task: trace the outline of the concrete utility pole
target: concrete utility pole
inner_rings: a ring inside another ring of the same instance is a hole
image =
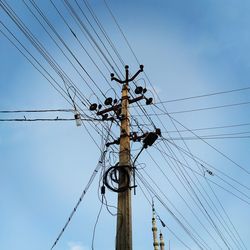
[[[111,79],[123,84],[122,89],[121,112],[121,118],[120,141],[119,166],[118,165],[119,175],[119,189],[123,189],[126,185],[128,188],[124,191],[118,193],[118,213],[117,217],[116,240],[116,250],[132,250],[132,222],[131,199],[130,178],[131,174],[130,151],[130,125],[129,106],[130,102],[129,97],[129,83],[135,79],[139,73],[143,71],[143,66],[141,65],[139,70],[133,77],[129,78],[129,67],[125,66],[126,75],[126,79],[123,81],[116,79],[112,73]]]

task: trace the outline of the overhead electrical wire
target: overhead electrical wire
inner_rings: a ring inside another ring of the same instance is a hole
[[[92,174],[80,197],[78,201],[72,211],[69,217],[59,234],[52,246],[51,249],[53,249],[56,245],[60,239],[62,235],[68,226],[77,210],[85,195],[89,188],[93,182],[98,172],[102,166],[104,159],[105,161],[105,156],[107,152],[106,145],[106,144],[108,141],[110,136],[110,132],[112,127],[112,123],[111,126],[109,128],[109,132],[106,136],[104,145],[102,150],[101,151],[101,155],[97,165]]]
[[[144,113],[148,120],[150,117],[148,116],[148,113],[146,111],[142,110],[142,112]],[[154,126],[154,123],[152,124]],[[65,3],[66,3],[66,0]],[[69,2],[67,1],[67,2]],[[170,118],[170,119],[172,119]],[[106,2],[106,1],[105,1]],[[145,112],[145,113],[144,112]],[[152,121],[152,120],[151,120]]]
[[[179,173],[181,177],[186,184],[186,190],[188,190],[189,188],[188,194],[189,192],[190,196],[202,213],[212,227],[227,247],[228,248],[229,248],[229,244],[225,237],[215,222],[202,200],[199,196],[200,195],[204,200],[210,209],[211,209],[211,207],[207,202],[204,196],[201,192],[197,185],[193,180],[189,174],[184,168],[180,168],[179,164],[177,164],[177,169],[176,169]],[[188,164],[185,158],[183,156],[183,158],[187,165],[189,165]],[[184,185],[185,184],[181,181],[182,184]],[[196,189],[197,191],[194,190]]]
[[[119,60],[124,67],[125,65],[125,64],[121,56],[116,47],[112,41],[104,28],[104,27],[101,23],[99,19],[95,13],[95,12],[91,6],[88,0],[82,0],[92,16],[96,23],[99,28],[107,41],[110,46]],[[77,2],[77,0],[75,0],[75,1],[80,9],[82,9]]]
[[[111,9],[105,0],[104,1],[104,2],[107,8],[115,22],[117,26],[124,38],[128,46],[135,58],[138,64],[140,65],[140,63],[128,40],[125,35],[120,26]],[[155,91],[152,85],[153,90],[158,98],[159,98],[158,94]],[[146,77],[150,84],[151,84],[151,82],[147,76],[146,74]],[[232,91],[236,91],[240,90],[238,91],[245,89],[245,88],[240,89],[234,90]],[[247,87],[246,89],[249,89],[250,87]],[[232,90],[228,91],[231,92]]]
[[[183,217],[182,213],[178,210],[177,209],[175,205],[174,207],[174,205],[167,197],[163,191],[146,171],[146,170],[143,169],[143,171],[145,174],[157,188],[160,192],[165,198],[173,207],[181,217],[183,222],[185,221],[189,227],[197,236],[202,243],[201,243],[202,245],[207,247],[209,248],[208,244],[204,240],[199,234],[196,229],[193,228],[187,220],[187,218]],[[215,242],[216,240],[212,237],[211,233],[210,235]],[[201,221],[197,218],[199,222],[203,225]],[[206,231],[209,233],[207,229]],[[182,198],[184,199],[183,196]]]
[[[202,205],[202,211],[204,208],[204,204],[202,204],[200,198],[199,200],[197,194],[193,193],[196,195],[192,198],[192,197],[191,195],[192,200],[194,201],[196,200],[193,200],[196,197],[201,205]],[[175,170],[169,165],[170,166],[172,170],[175,174],[181,183],[184,185],[184,184],[179,178],[176,174],[176,170]],[[185,181],[186,178],[185,175],[182,175],[183,180]],[[196,202],[195,203],[198,207],[199,209],[199,204]],[[221,238],[221,236],[222,236],[220,231],[218,231]],[[187,191],[189,190],[185,188],[188,193],[191,191]],[[208,214],[208,212],[206,209],[205,211],[208,216],[207,212]],[[192,190],[191,188],[192,193],[194,192],[193,188]],[[215,226],[214,222],[213,220],[213,226]],[[203,214],[205,216],[204,212],[201,211]],[[218,229],[219,228],[215,227],[216,229],[217,231]],[[209,215],[209,217],[211,221],[211,217]],[[189,185],[191,184],[188,181]],[[213,213],[215,212],[212,209]],[[222,238],[223,240],[224,242],[224,238]],[[223,223],[222,226],[224,227]],[[200,191],[199,192],[201,195]],[[209,206],[211,209],[210,205]],[[165,160],[165,157],[164,158]]]
[[[185,129],[186,129],[206,144],[211,148],[213,149],[222,156],[239,168],[243,171],[248,174],[250,174],[250,171],[245,168],[232,159],[224,153],[218,149],[214,146],[207,142],[202,138],[195,133],[177,120],[175,118],[171,117],[174,121],[180,125]]]
[[[13,16],[14,19],[13,20],[17,25],[24,33],[31,42],[38,50],[44,57],[52,67],[59,75],[61,78],[64,73],[62,72],[61,74],[60,71],[62,69],[57,68],[56,64],[53,64],[53,61],[45,54],[43,53],[47,53],[45,49],[44,51],[44,48],[39,45],[39,44],[31,34],[30,32],[20,20],[20,19],[17,18]],[[1,0],[1,5],[2,7],[6,7],[7,14],[12,18],[12,15],[15,15],[11,8],[4,5],[2,6],[2,2]],[[100,132],[98,132],[96,127],[95,126],[91,126],[97,131],[100,135]],[[32,56],[39,65],[41,64]],[[86,125],[84,123],[84,127],[87,129]],[[67,92],[63,90],[64,92],[68,94]],[[47,79],[48,79],[46,76],[44,77]],[[65,82],[63,78],[64,84]],[[58,85],[60,88],[62,87]],[[68,102],[72,104],[72,103],[68,101]],[[28,50],[26,49],[25,49],[26,51]],[[39,71],[40,73],[42,72],[40,71]],[[73,85],[75,84],[73,83],[72,83]],[[18,25],[20,24],[21,26]],[[7,28],[6,25],[5,27]],[[12,35],[13,37],[13,32]],[[18,40],[17,41],[20,43]],[[23,52],[22,54],[24,55]],[[83,101],[82,103],[84,104]],[[86,98],[85,100],[87,100]],[[19,50],[20,52],[20,49]]]
[[[199,217],[200,216],[197,216],[195,212],[191,207],[189,204],[191,202],[187,202],[183,196],[181,193],[180,195],[180,193],[175,186],[176,184],[174,185],[168,177],[167,175],[160,166],[149,152],[147,152],[149,155],[151,159],[166,179],[170,184],[172,187],[180,197],[191,212],[200,224],[204,229],[210,236],[213,240],[215,240],[211,234],[203,223]],[[168,165],[171,167],[169,164]]]
[[[242,187],[247,188],[245,189],[250,190],[250,187],[246,185],[245,185],[238,181],[234,178],[230,176],[223,171],[215,167],[207,162],[203,160],[197,156],[196,155],[192,155],[192,157],[195,157],[200,164],[200,165],[204,167],[204,165],[209,167],[207,168],[212,168],[212,169],[226,177],[232,181],[233,181]],[[189,157],[191,157],[188,151],[187,151],[181,147],[176,144],[175,144],[170,141],[168,142],[170,143],[175,147],[176,147]]]
[[[216,136],[198,136],[201,138],[193,137],[187,137],[185,136],[181,138],[177,137],[169,137],[169,139],[173,141],[186,140],[197,140],[195,141],[203,139],[204,140],[216,140],[233,139],[249,139],[250,137],[250,136],[218,136],[214,135]]]
[[[40,113],[55,112],[72,112],[75,110],[71,109],[35,109],[31,110],[0,110],[0,113]]]
[[[45,121],[43,122],[56,121],[72,121],[76,119],[73,118],[53,118],[55,119],[51,118],[36,118],[32,119],[28,118],[21,118],[23,119],[18,118],[16,119],[0,119],[0,122],[41,122]],[[90,119],[87,119],[87,121],[90,121]]]
[[[206,178],[205,176],[200,173],[184,163],[177,159],[175,159],[175,158],[164,151],[161,151],[163,154],[180,164],[181,167],[184,167],[190,170],[196,174],[204,178]],[[239,199],[247,204],[249,204],[250,206],[250,201],[248,201],[241,197],[237,195],[231,191],[222,186],[211,179],[209,178],[207,178],[208,181],[219,187],[225,191]],[[249,199],[249,196],[244,193],[243,193],[237,189],[235,190],[239,192],[241,193]],[[219,178],[222,180],[224,179]],[[235,187],[233,188],[235,189]]]
[[[71,27],[63,16],[59,11],[58,13],[75,38],[80,45],[81,47],[85,52],[91,61],[95,66],[104,79],[109,85],[111,87],[112,87],[102,71],[101,71],[100,67],[96,64],[94,60],[81,41],[80,40],[77,35],[76,32],[74,32],[72,27]],[[75,19],[75,16],[76,14],[69,3],[64,1],[66,8],[70,11],[70,15]],[[99,87],[95,82],[95,85],[105,98],[106,98],[106,96],[102,90]],[[88,74],[88,75],[92,81],[93,83],[93,81],[92,77]],[[56,10],[58,10],[57,7]],[[115,93],[116,95],[116,92]]]
[[[245,105],[249,105],[250,103],[250,101],[246,101],[248,102],[244,102],[229,104],[221,105],[217,106],[207,107],[195,109],[182,110],[178,111],[174,111],[166,112],[162,111],[162,113],[152,113],[146,114],[149,116],[162,116],[167,115],[165,116],[176,114],[181,114],[185,113],[198,112],[207,110],[211,110],[223,108],[239,106]],[[157,107],[156,105],[160,103],[158,102],[157,102],[153,104]],[[137,115],[136,115],[134,116],[139,116]],[[134,107],[136,107],[135,105]]]
[[[3,30],[0,30],[0,31],[18,51],[22,54],[35,69],[48,81],[51,85],[67,102],[71,104],[67,98],[67,94],[66,92],[51,75],[40,63],[24,46],[10,30],[0,21],[0,23],[11,35],[22,47],[28,54],[44,71],[44,72],[39,69],[37,65],[33,62],[32,61],[9,37]],[[58,87],[54,86],[57,85]],[[48,77],[49,75],[50,79]],[[47,74],[48,76],[45,75]]]
[[[231,128],[247,126],[250,126],[250,123],[241,123],[237,124],[226,125],[216,126],[207,127],[197,128],[190,128],[190,130],[194,131],[211,130],[220,129]],[[174,130],[171,130],[167,131],[162,131],[162,133],[178,133],[178,131]],[[189,130],[179,130],[179,132],[189,132]]]
[[[144,186],[151,192],[152,196],[154,196],[163,206],[175,220],[187,234],[201,250],[203,249],[203,248],[194,236],[190,231],[183,223],[172,211],[166,204],[154,189],[145,179],[140,173],[141,172],[136,171],[137,175],[137,176]]]
[[[177,236],[177,234],[172,230],[170,228],[167,224],[165,224],[165,228],[166,226],[167,228],[176,238],[182,245],[186,247],[186,248],[191,250],[187,245],[187,244],[182,241],[184,240],[181,240],[181,238]],[[152,203],[147,196],[140,183],[138,183],[138,185],[142,192],[145,198],[148,202],[151,208],[152,208]]]
[[[206,97],[218,95],[231,93],[233,92],[237,92],[241,91],[250,90],[250,87],[244,87],[242,88],[232,89],[230,90],[215,92],[193,96],[186,97],[180,98],[169,100],[158,102],[158,104],[162,103],[166,103],[182,101],[193,99],[201,98]]]
[[[79,61],[73,53],[71,49],[67,46],[65,42],[59,34],[54,27],[46,17],[38,6],[33,0],[29,0],[38,13],[43,19],[53,32],[59,40],[64,46],[78,64],[78,66],[80,62]],[[23,0],[24,3],[27,8],[43,28],[45,31],[56,45],[68,61],[71,65],[76,71],[83,81],[88,85],[88,84],[80,72],[73,63],[63,50],[58,43],[52,36],[48,30],[43,24],[26,2]],[[88,87],[90,88],[90,84]],[[81,65],[80,67],[82,68]]]
[[[98,49],[104,57],[104,58],[107,62],[112,70],[119,76],[117,70],[119,71],[121,75],[123,75],[113,57],[109,51],[103,40],[97,32],[94,27],[91,23],[89,19],[78,2],[79,1],[74,0],[74,1],[82,14],[94,32],[99,41],[102,45],[105,50],[108,54],[111,60],[114,64],[116,67],[116,69],[114,68],[112,64],[108,59],[103,52],[101,52],[100,46],[98,46],[96,40],[95,42],[93,36],[91,36],[89,31],[72,7],[71,8],[71,9],[79,22],[89,36],[90,38],[98,48]],[[101,31],[105,36],[105,38],[109,41],[105,31],[101,25],[94,12],[89,4],[85,1],[83,1],[83,2],[89,11],[94,20],[97,24]],[[65,1],[65,0],[63,1],[69,5],[67,6],[71,6],[69,3],[69,1]],[[114,48],[113,46],[112,49]]]
[[[70,49],[69,51],[76,61],[81,68],[86,74],[91,81],[97,88],[103,96],[105,99],[106,97],[103,92],[99,87],[91,76],[87,71],[76,57],[71,51]],[[56,10],[57,12],[64,22],[74,37],[77,38],[76,34],[73,31],[61,13],[55,5],[52,0],[50,0],[51,3]],[[95,95],[96,95],[91,86],[85,81],[85,82],[87,85]],[[96,97],[99,99],[97,96]],[[68,46],[67,47],[68,49]]]
[[[110,9],[107,5],[107,8],[109,8],[109,10],[115,21],[117,25],[124,37],[127,43],[130,48],[131,51],[134,55],[138,63],[139,64],[140,64],[138,59],[135,54],[129,43],[121,29],[118,23],[115,19],[113,14]],[[150,83],[149,77],[148,79],[147,75],[146,74],[146,76],[147,78]],[[107,2],[105,1],[104,1],[105,3]]]
[[[34,47],[42,56],[63,81],[64,85],[68,86],[66,87],[74,86],[76,91],[80,93],[77,87],[67,75],[65,72],[58,64],[44,47],[32,33],[22,21],[16,14],[13,10],[7,3],[3,4],[1,0],[1,5],[3,9],[4,9],[6,13],[16,25]],[[88,104],[88,101],[85,97],[85,100]],[[72,85],[68,85],[69,82]]]
[[[117,54],[117,50],[116,48],[107,34],[107,33],[104,28],[101,24],[101,23],[95,14],[93,10],[88,2],[89,1],[84,0],[84,2],[86,6],[89,10],[94,19],[102,32],[110,45],[116,54]],[[153,122],[151,118],[149,116],[147,117],[150,122],[153,126],[155,129],[156,127]],[[117,56],[120,61],[123,65],[124,67],[124,63],[120,55],[118,54]],[[144,108],[140,105],[137,104],[138,106],[142,111],[145,115],[145,111]],[[85,13],[84,16],[86,17]],[[92,24],[91,27],[93,28]],[[131,93],[130,93],[131,95],[133,94]],[[133,83],[135,84],[134,81]],[[82,9],[81,7],[80,9]]]

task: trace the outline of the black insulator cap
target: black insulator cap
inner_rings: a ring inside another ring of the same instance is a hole
[[[157,128],[156,129],[156,134],[160,136],[161,136],[161,129]]]
[[[129,66],[127,65],[125,65],[125,69],[129,69]]]
[[[136,141],[138,137],[137,138],[137,133],[135,132],[133,132],[132,136],[132,140],[135,142]]]
[[[166,225],[160,218],[160,221],[163,227],[166,227]]]
[[[146,93],[147,92],[147,88],[144,88],[143,91],[143,93]]]
[[[145,65],[140,65],[140,69],[143,70],[144,66]]]
[[[119,101],[116,99],[114,99],[113,102],[115,104]]]
[[[153,100],[153,98],[149,98],[147,99],[146,100],[146,105],[148,105],[152,104]]]
[[[113,99],[110,97],[109,97],[105,100],[104,104],[107,105],[112,105]]]
[[[110,75],[112,79],[114,77],[114,73],[112,73]]]
[[[117,115],[120,115],[121,113],[121,108],[118,108],[116,112]]]
[[[152,132],[148,133],[146,137],[145,137],[143,141],[145,149],[146,148],[149,146],[152,146],[155,141],[157,140],[158,136],[155,132]]]
[[[98,106],[99,111],[102,107],[102,105],[100,103]]]
[[[91,111],[95,111],[97,109],[97,105],[98,104],[95,103],[91,104],[89,108]]]
[[[141,94],[143,92],[143,88],[141,86],[137,86],[135,90],[136,95],[137,94]]]
[[[81,117],[79,113],[78,113],[74,115],[75,120],[80,119],[81,119]]]
[[[104,195],[105,193],[105,188],[104,184],[101,188],[101,194]]]
[[[102,114],[102,120],[107,120],[108,116],[108,114],[104,114],[103,116]]]

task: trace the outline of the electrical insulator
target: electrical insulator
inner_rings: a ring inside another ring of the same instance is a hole
[[[91,111],[95,111],[97,109],[97,105],[98,104],[95,103],[91,104],[89,108]]]
[[[109,97],[105,100],[104,104],[107,105],[112,105],[113,99],[110,97]]]
[[[141,86],[137,86],[135,90],[136,95],[137,94],[141,94],[143,92],[143,88]]]
[[[149,97],[151,98],[145,98],[146,100],[146,105],[148,105],[152,104],[153,100],[153,98]]]
[[[155,141],[157,140],[158,136],[155,132],[151,132],[147,134],[143,141],[145,149],[146,148],[149,146],[152,146]]]
[[[78,126],[78,127],[82,125],[81,117],[80,113],[76,110],[74,112],[74,117],[76,122],[76,126]]]

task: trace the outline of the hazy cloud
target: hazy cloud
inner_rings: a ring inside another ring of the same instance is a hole
[[[68,243],[69,249],[70,250],[89,250],[89,247],[83,246],[82,243],[78,242],[70,242]]]

